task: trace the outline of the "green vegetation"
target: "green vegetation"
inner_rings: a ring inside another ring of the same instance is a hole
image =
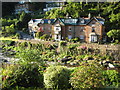
[[[93,63],[81,63],[79,67],[73,70],[75,71],[71,74],[71,79],[70,80],[72,87],[77,89],[78,87],[78,89],[85,88],[98,88],[103,87],[102,83],[104,80],[102,77],[102,70],[103,70],[101,66],[95,62],[91,62]]]
[[[120,73],[116,72],[118,71],[112,70],[108,70],[103,72],[103,77],[105,78],[104,83],[105,86],[112,87],[119,87],[120,85]]]
[[[2,85],[4,89],[11,89],[9,88],[17,86],[26,87],[43,87],[43,76],[41,68],[38,64],[34,64],[26,63],[28,64],[24,64],[18,65],[19,64],[13,65],[12,65],[8,67],[4,70],[3,70],[2,74],[3,76],[3,80]]]
[[[66,67],[60,66],[52,66],[48,67],[45,71],[44,76],[44,80],[45,86],[46,88],[50,88],[57,89],[55,88],[60,89],[65,89],[69,88],[69,74],[70,74],[68,69]]]
[[[119,29],[120,21],[120,12],[119,14],[120,10],[117,8],[120,8],[120,3],[118,2],[98,2],[100,3],[96,2],[92,2],[94,3],[89,2],[85,3],[87,2],[69,2],[61,9],[53,9],[50,11],[46,12],[46,14],[45,18],[65,18],[66,16],[69,17],[75,18],[84,17],[88,17],[89,12],[91,15],[91,17],[98,16],[100,16],[104,18],[105,19],[105,23],[106,31],[108,31],[112,29]]]
[[[109,38],[110,36],[113,40],[113,42],[117,39],[119,43],[120,39],[120,30],[118,30],[112,29],[114,30],[110,30],[107,34]],[[116,42],[117,42],[117,41],[116,40]]]
[[[102,65],[99,63],[102,62],[108,61],[113,62],[116,58],[113,54],[106,52],[106,54],[105,54],[100,50],[86,47],[79,44],[69,44],[66,42],[62,41],[58,43],[49,43],[41,44],[43,43],[34,44],[29,42],[25,42],[5,41],[5,40],[1,42],[1,47],[3,48],[2,52],[6,55],[12,56],[14,58],[20,59],[17,61],[10,62],[15,64],[11,65],[4,65],[5,63],[3,64],[2,77],[3,81],[2,83],[4,87],[2,88],[13,89],[20,88],[20,89],[24,88],[25,89],[36,89],[46,88],[61,89],[65,88],[69,89],[76,88],[99,88],[104,87],[104,88],[108,87],[112,88],[111,87],[115,88],[120,87],[119,82],[120,82],[119,77],[119,73],[118,71],[110,70],[112,71],[105,70],[106,68],[106,62]],[[114,66],[115,65],[120,66],[120,63],[113,63]],[[65,61],[66,58],[69,61]],[[66,69],[65,65],[66,66],[68,67]]]

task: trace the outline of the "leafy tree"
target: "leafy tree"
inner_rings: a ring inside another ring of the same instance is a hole
[[[30,22],[31,16],[31,15],[24,12],[22,12],[21,16],[20,14],[20,19],[18,20],[22,23],[20,23],[20,27],[25,28],[27,28],[28,24],[29,20]]]
[[[6,33],[10,34],[15,33],[15,31],[14,24],[13,24],[9,26],[7,26],[5,27]]]
[[[119,39],[120,41],[120,30],[118,30],[112,29],[114,30],[110,30],[107,34],[109,38],[110,36],[113,40],[114,42],[115,39]]]

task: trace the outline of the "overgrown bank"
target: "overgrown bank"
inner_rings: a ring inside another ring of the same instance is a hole
[[[98,49],[92,48],[78,44],[67,44],[67,42],[61,41],[60,43],[56,44],[47,43],[45,44],[40,44],[42,43],[35,44],[28,42],[22,42],[6,41],[2,41],[2,45],[1,46],[3,50],[2,50],[4,55],[11,56],[20,60],[18,61],[14,61],[15,65],[11,65],[7,67],[2,71],[3,76],[2,78],[3,80],[2,85],[3,83],[3,88],[21,88],[19,87],[27,88],[31,88],[29,87],[36,88],[48,88],[61,89],[65,88],[69,89],[76,88],[102,88],[111,87],[116,88],[120,87],[119,80],[119,75],[120,65],[120,61],[115,58],[109,53],[102,53],[102,51]],[[55,62],[52,67],[49,63],[52,63],[50,62]],[[110,67],[109,64],[111,64],[115,67]],[[105,70],[107,69],[115,69],[113,70]],[[70,66],[69,68],[64,66]],[[36,83],[35,85],[31,83]],[[80,73],[80,72],[84,72],[85,73]],[[62,82],[64,82],[64,86]]]

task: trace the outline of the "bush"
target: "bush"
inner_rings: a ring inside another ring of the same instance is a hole
[[[17,32],[15,36],[18,40],[20,38],[20,34],[18,33]]]
[[[7,46],[11,46],[15,45],[15,41],[9,40],[2,40],[2,44],[6,45]]]
[[[67,44],[67,42],[65,41],[60,41],[59,46],[66,46]]]
[[[97,88],[102,86],[102,80],[103,82],[102,73],[102,67],[98,64],[95,62],[90,62],[92,63],[87,64],[89,63],[82,63],[81,62],[80,67],[75,68],[74,72],[71,74],[70,82],[74,89],[75,88],[79,88],[77,89],[86,88]]]
[[[73,41],[75,43],[80,41],[80,38],[78,37],[74,38],[70,41]]]
[[[54,88],[60,89],[64,89],[69,87],[69,71],[66,67],[60,66],[51,66],[47,68],[45,73],[44,74],[44,79],[45,87],[48,88],[53,88],[56,89]]]
[[[42,73],[40,69],[39,71],[39,66],[36,64],[23,64],[21,65],[12,65],[6,68],[3,72],[3,80],[2,84],[3,88],[7,89],[13,87],[17,86],[24,87],[42,87],[43,85],[43,73]]]
[[[104,81],[104,85],[108,87],[120,87],[120,75],[117,71],[113,70],[107,70],[103,72],[103,75],[105,79]]]
[[[50,35],[45,34],[41,36],[40,39],[47,40],[48,40],[49,36]]]

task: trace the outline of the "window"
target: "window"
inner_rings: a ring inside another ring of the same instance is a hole
[[[80,39],[84,39],[84,35],[80,35]]]
[[[67,28],[69,29],[67,30],[72,31],[72,28],[70,27]]]
[[[68,39],[72,39],[72,35],[68,35]]]
[[[59,39],[59,35],[57,33],[56,38],[57,39]]]
[[[56,26],[56,30],[59,30],[58,26],[57,28]]]
[[[92,32],[95,32],[95,27],[92,27]]]

